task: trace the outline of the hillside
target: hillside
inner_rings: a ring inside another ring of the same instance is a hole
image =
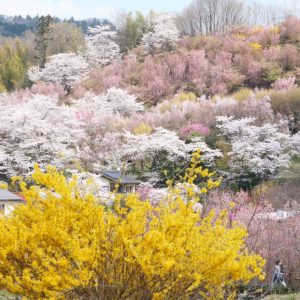
[[[104,227],[104,232],[117,232],[116,239],[110,239],[106,250],[116,249],[119,260],[131,270],[137,283],[149,276],[156,283],[156,264],[164,264],[159,274],[167,283],[179,281],[186,267],[175,263],[177,257],[198,259],[203,255],[197,250],[202,244],[208,256],[202,263],[214,261],[209,270],[217,269],[223,277],[198,274],[199,264],[189,265],[195,274],[187,282],[208,280],[209,284],[199,287],[211,295],[211,299],[222,299],[215,286],[222,286],[221,277],[243,290],[238,277],[243,275],[247,286],[254,275],[263,281],[262,266],[269,284],[273,275],[274,263],[279,258],[284,260],[286,281],[290,290],[299,290],[299,272],[300,158],[300,19],[290,16],[277,26],[239,27],[222,34],[185,36],[178,30],[174,18],[167,14],[150,14],[146,17],[136,14],[128,23],[127,31],[115,30],[106,25],[90,27],[84,35],[63,23],[59,35],[44,18],[39,18],[39,31],[30,39],[37,41],[35,50],[22,40],[0,50],[0,180],[11,184],[14,189],[21,188],[30,201],[18,218],[26,238],[39,241],[32,248],[44,245],[44,234],[48,237],[53,251],[59,258],[58,263],[46,252],[31,250],[42,261],[43,254],[59,269],[61,265],[76,269],[78,276],[63,268],[66,284],[55,271],[46,281],[48,295],[57,296],[55,288],[66,290],[75,282],[79,287],[66,297],[92,292],[87,287],[94,272],[89,269],[94,263],[90,258],[99,247],[95,241],[100,237],[106,242],[101,232],[90,230],[91,224]],[[98,205],[97,195],[84,181],[78,184],[76,174],[85,178],[96,178],[106,170],[119,170],[123,173],[133,175],[141,181],[137,194],[105,200]],[[180,244],[193,228],[197,241],[186,242],[192,250],[175,250],[174,238]],[[119,271],[111,272],[110,264],[113,259],[109,256],[107,274],[115,274],[114,279],[109,278],[109,289],[101,288],[104,295],[114,295],[114,288],[110,286],[111,281],[118,280]],[[146,260],[136,261],[151,246],[156,260],[148,271]],[[19,231],[8,232],[5,220],[0,222],[5,234],[14,236],[6,244],[18,254],[18,244],[12,244]],[[38,295],[43,295],[42,283],[26,273],[23,277],[32,285]],[[165,256],[156,257],[162,241],[166,242],[163,249],[175,258],[165,263]],[[60,256],[65,243],[77,250],[64,250],[68,259]],[[235,293],[228,284],[220,293]],[[177,288],[170,284],[170,295],[177,295]],[[16,294],[17,288],[9,281],[8,289]],[[259,253],[267,262],[264,266],[259,256],[252,256],[252,252]],[[34,263],[38,270],[47,269],[44,265]],[[149,233],[154,232],[144,244],[143,237]],[[207,240],[216,243],[216,247],[205,245]],[[150,289],[143,291],[148,298],[153,293]],[[35,225],[29,230],[28,224],[35,224],[35,219],[42,229]],[[160,214],[166,219],[158,227]],[[136,296],[139,291],[134,284],[131,287]],[[126,250],[132,256],[122,260]],[[19,270],[18,257],[16,253],[15,268]],[[243,267],[240,262],[239,253],[243,253]],[[11,225],[15,228],[14,218],[8,219]],[[82,286],[81,276],[87,281],[86,286]],[[9,256],[0,251],[1,259]],[[44,211],[49,212],[49,219],[44,217]],[[59,239],[64,235],[69,243]],[[52,290],[51,276],[55,277]],[[208,227],[205,237],[200,236]],[[23,285],[19,291],[27,292]],[[195,230],[200,223],[203,229]],[[162,235],[159,228],[166,228]],[[44,201],[44,193],[50,202]],[[99,262],[97,272],[102,270]],[[65,231],[64,226],[73,229]]]

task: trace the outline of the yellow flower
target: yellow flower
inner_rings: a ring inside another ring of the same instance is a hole
[[[235,203],[231,201],[229,204],[229,208],[234,208],[235,207]]]
[[[209,191],[205,188],[202,188],[200,192],[203,193],[207,193]]]
[[[144,134],[148,135],[152,133],[152,129],[153,130],[151,126],[146,123],[143,122],[139,124],[134,130],[134,134],[136,135],[140,135]]]
[[[256,51],[258,51],[262,50],[262,45],[261,45],[258,43],[251,43],[250,46],[250,48]]]
[[[245,243],[247,232],[245,228],[235,224],[229,229],[227,212],[223,211],[218,215],[211,210],[205,218],[193,209],[199,198],[190,184],[184,182],[183,186],[190,198],[188,202],[174,187],[170,189],[165,200],[154,206],[147,201],[140,201],[138,194],[122,195],[115,194],[113,207],[104,206],[94,195],[81,190],[76,177],[68,180],[53,167],[48,167],[46,172],[42,172],[37,165],[31,179],[33,184],[29,186],[21,182],[22,193],[27,200],[25,205],[17,207],[9,218],[0,218],[0,287],[28,299],[77,299],[95,289],[98,298],[109,299],[117,299],[120,294],[129,299],[138,299],[143,295],[148,299],[181,299],[181,295],[192,296],[196,291],[206,300],[234,299],[236,287],[247,283],[255,277],[263,278],[262,268],[265,261],[259,256],[248,252]],[[194,156],[196,169],[200,162],[199,150]],[[217,185],[211,178],[210,186]],[[195,181],[195,176],[186,177]],[[202,191],[207,193],[207,188],[203,187]]]

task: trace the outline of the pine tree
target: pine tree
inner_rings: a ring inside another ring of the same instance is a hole
[[[37,25],[37,31],[35,40],[34,40],[36,44],[35,49],[37,52],[36,58],[39,60],[39,65],[40,69],[45,67],[46,59],[46,53],[48,46],[49,40],[51,39],[50,36],[50,24],[53,18],[49,15],[45,16],[41,16],[38,20]]]

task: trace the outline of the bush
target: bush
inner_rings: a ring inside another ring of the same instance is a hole
[[[240,102],[242,102],[248,98],[251,94],[251,90],[247,88],[242,88],[240,89],[231,95],[232,97],[233,98]]]
[[[295,46],[288,44],[287,44],[282,48],[280,56],[280,61],[279,59],[282,68],[286,71],[292,70],[300,65],[300,56],[298,50]]]
[[[300,19],[294,16],[290,16],[286,18],[286,19],[280,26],[280,35],[281,39],[283,42],[288,41],[294,43],[298,42],[300,39]]]
[[[281,67],[280,67],[275,63],[265,63],[263,66],[262,76],[261,77],[261,81],[264,85],[269,86],[274,82],[281,77],[282,71]]]
[[[0,287],[27,298],[56,299],[187,299],[191,296],[201,295],[203,299],[221,299],[234,297],[237,284],[247,284],[253,277],[261,276],[263,261],[260,257],[248,252],[245,246],[246,229],[236,225],[229,228],[225,211],[216,216],[213,211],[203,218],[194,209],[194,204],[199,200],[191,186],[195,176],[200,175],[207,180],[207,190],[214,186],[208,173],[199,168],[199,154],[196,153],[191,163],[195,167],[188,168],[186,177],[187,183],[185,192],[186,198],[182,198],[178,190],[171,190],[167,199],[154,207],[147,201],[142,201],[134,194],[126,196],[116,195],[113,206],[109,207],[102,204],[90,193],[79,187],[76,177],[68,181],[52,167],[44,174],[37,166],[31,180],[35,183],[30,188],[21,182],[23,194],[27,203],[17,208],[12,216],[0,219]]]
[[[271,94],[271,99],[272,107],[274,111],[274,113],[279,113],[285,115],[290,115],[299,114],[300,112],[300,88],[296,88],[286,91],[273,91]]]

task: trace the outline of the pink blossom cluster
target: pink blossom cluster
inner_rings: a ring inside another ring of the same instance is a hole
[[[300,66],[300,54],[294,41],[297,31],[289,27],[292,19],[287,19],[281,26],[262,28],[258,30],[250,29],[221,36],[197,37],[183,37],[178,43],[178,48],[176,52],[162,52],[146,56],[140,53],[139,48],[135,49],[121,62],[117,62],[100,69],[95,70],[91,72],[89,81],[81,84],[99,93],[111,87],[117,87],[124,88],[138,96],[141,100],[150,104],[155,104],[161,100],[170,98],[175,94],[182,91],[191,91],[199,95],[217,95],[227,94],[236,90],[242,86],[255,87],[270,87],[272,83],[286,72],[289,72],[291,78],[297,75],[297,70]],[[285,37],[287,41],[283,44],[278,42]]]
[[[276,90],[289,90],[295,88],[296,86],[295,82],[296,78],[294,76],[292,77],[281,78],[275,81],[272,85],[272,87]]]
[[[206,136],[210,134],[210,129],[202,124],[200,123],[193,123],[195,124],[190,124],[186,126],[181,128],[179,132],[180,132],[180,136],[185,139],[190,135],[194,133],[196,133],[202,136]]]
[[[251,194],[241,191],[235,194],[228,191],[214,191],[209,195],[207,211],[214,208],[218,214],[223,208],[228,210],[229,225],[233,222],[238,222],[244,225],[248,230],[249,235],[247,239],[247,243],[250,250],[263,256],[266,260],[265,271],[267,276],[265,281],[270,282],[272,278],[274,270],[274,264],[277,259],[281,259],[285,266],[285,280],[290,287],[299,288],[298,273],[300,266],[299,256],[300,254],[300,214],[296,214],[285,218],[264,218],[258,217],[264,215],[273,215],[274,209],[263,193],[255,193]],[[231,202],[235,203],[232,206]]]

